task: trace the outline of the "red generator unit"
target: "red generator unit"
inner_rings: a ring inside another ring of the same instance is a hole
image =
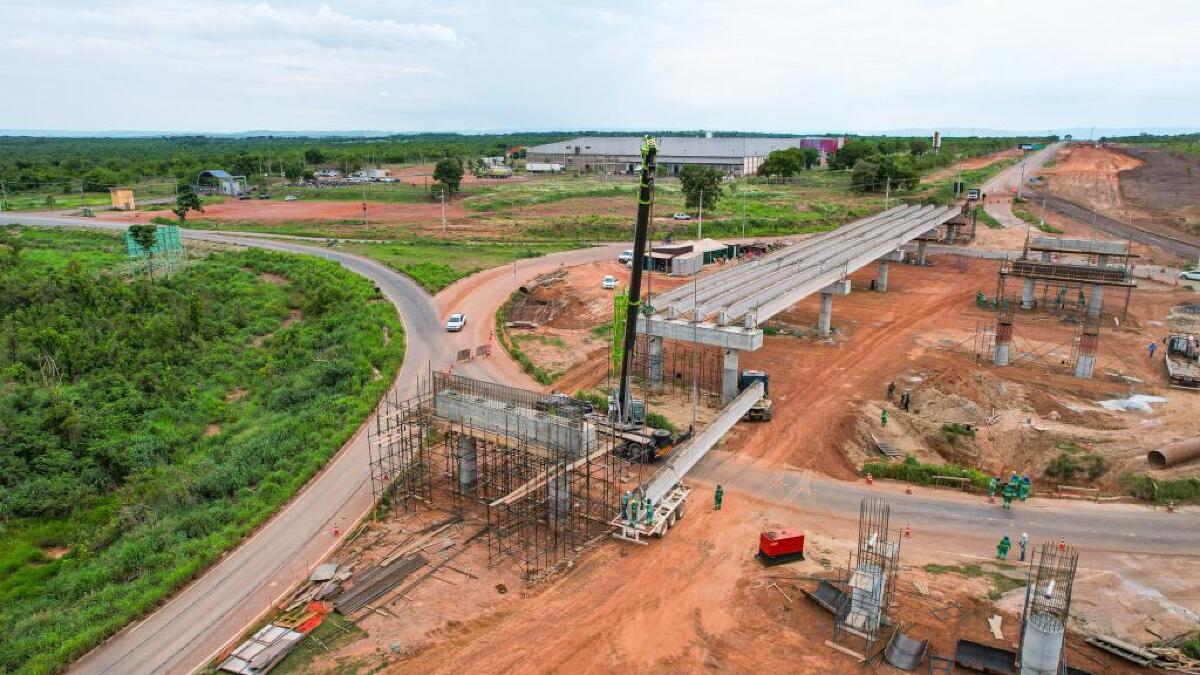
[[[759,551],[756,555],[763,564],[769,566],[804,559],[804,546],[805,536],[803,532],[799,530],[786,529],[782,530],[764,531],[760,533]]]

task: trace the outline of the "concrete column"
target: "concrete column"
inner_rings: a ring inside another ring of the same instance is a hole
[[[1104,289],[1102,285],[1093,285],[1091,289],[1091,297],[1087,309],[1087,316],[1094,319],[1099,318],[1101,311],[1103,299],[1103,291]]]
[[[723,404],[727,404],[733,400],[738,394],[738,379],[739,373],[738,354],[738,350],[730,349],[725,349],[723,360],[722,397]]]
[[[925,266],[926,264],[927,242],[924,240],[918,240],[917,263],[920,266]]]
[[[886,292],[887,288],[888,272],[888,261],[884,260],[879,260],[879,271],[876,291],[882,293]]]
[[[561,470],[559,474],[549,479],[548,484],[548,504],[556,520],[562,521],[568,518],[571,504],[570,483],[570,474]]]
[[[1035,280],[1030,278],[1024,280],[1024,284],[1021,302],[1021,308],[1028,310],[1033,308],[1034,302]]]
[[[650,336],[648,340],[648,375],[651,388],[656,390],[661,387],[663,380],[663,338],[659,336]]]
[[[949,222],[946,227],[946,235],[947,243],[952,245],[957,243],[959,226]]]
[[[833,297],[831,293],[822,292],[820,295],[819,331],[822,336],[829,336],[831,332],[831,320]]]
[[[1048,263],[1052,261],[1052,255],[1050,251],[1042,251],[1042,261]]]
[[[998,320],[996,331],[994,351],[994,364],[998,366],[1005,366],[1009,365],[1009,354],[1012,340],[1013,332],[1012,322],[1010,318],[1002,318]]]
[[[1104,254],[1099,254],[1097,257],[1097,266],[1103,267],[1107,265],[1108,260],[1108,256]]]
[[[478,478],[477,457],[477,443],[474,437],[459,435],[457,440],[458,452],[458,463],[460,491],[468,495],[474,495],[477,487]]]
[[[1075,372],[1076,377],[1082,379],[1090,379],[1093,373],[1098,342],[1098,336],[1099,330],[1098,326],[1085,326],[1081,336]]]

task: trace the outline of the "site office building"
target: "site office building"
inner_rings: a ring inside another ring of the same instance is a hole
[[[813,148],[819,150],[822,163],[845,144],[845,137],[756,137],[752,138],[716,137],[708,136],[700,137],[669,136],[658,139],[657,166],[661,174],[675,176],[689,163],[713,167],[728,175],[735,176],[754,175],[770,152],[791,148]],[[584,137],[527,148],[527,162],[538,164],[562,164],[567,172],[623,174],[633,175],[640,170],[642,138],[638,136]]]

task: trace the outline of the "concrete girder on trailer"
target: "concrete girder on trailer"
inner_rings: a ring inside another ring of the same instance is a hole
[[[657,504],[747,412],[758,401],[763,397],[765,389],[761,382],[755,382],[742,392],[713,420],[697,434],[674,452],[670,460],[651,477],[642,487],[644,497],[651,499],[653,504]]]

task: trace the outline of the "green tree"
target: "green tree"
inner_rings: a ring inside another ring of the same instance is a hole
[[[781,150],[772,151],[761,164],[757,172],[759,176],[772,176],[789,177],[798,173],[804,167],[804,154],[799,148],[789,148]]]
[[[848,142],[832,156],[829,163],[831,169],[843,170],[855,167],[859,161],[879,154],[879,146],[869,141],[858,140]]]
[[[687,208],[695,208],[701,205],[701,196],[703,199],[703,207],[711,210],[722,196],[723,190],[721,183],[724,174],[716,168],[695,164],[689,164],[682,169],[679,175],[682,190],[685,196],[685,204]]]
[[[304,151],[304,160],[310,164],[320,164],[326,162],[326,157],[322,151],[316,148],[310,148]]]
[[[913,156],[920,156],[929,151],[930,147],[929,142],[923,139],[915,139],[910,144],[910,151]]]
[[[801,150],[802,156],[802,162],[805,170],[810,170],[819,165],[820,159],[820,152],[814,148],[804,148]]]
[[[457,192],[460,186],[464,171],[462,160],[458,158],[445,158],[436,163],[433,173],[434,180],[445,185],[447,190],[451,193]]]
[[[290,163],[284,165],[283,172],[286,178],[291,181],[299,181],[304,175],[305,170],[303,164],[299,163]]]
[[[861,158],[854,166],[851,175],[851,181],[850,185],[851,189],[857,192],[872,192],[875,188],[875,181],[879,166],[878,164]]]
[[[199,196],[193,191],[192,186],[184,185],[180,187],[176,200],[176,204],[172,211],[178,218],[181,224],[185,223],[187,214],[190,211],[204,212]]]
[[[157,242],[157,225],[148,223],[137,223],[129,226],[128,231],[130,236],[133,240],[145,253],[147,262],[147,271],[150,278],[153,279],[153,267],[152,263],[153,249]]]

